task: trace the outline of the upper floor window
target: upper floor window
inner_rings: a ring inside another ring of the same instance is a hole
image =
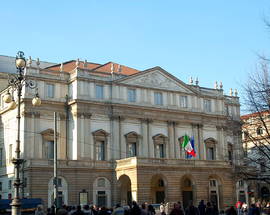
[[[214,147],[208,147],[207,150],[207,160],[215,160],[215,158]]]
[[[45,148],[44,153],[46,158],[49,159],[54,159],[54,141],[45,141],[45,146],[44,146]]]
[[[208,99],[204,99],[204,111],[209,112],[211,112],[211,100]]]
[[[155,157],[158,158],[165,158],[166,156],[166,144],[168,140],[169,139],[165,136],[161,134],[158,134],[153,137],[155,149]]]
[[[263,128],[262,127],[258,127],[256,131],[257,135],[262,135],[263,133]]]
[[[128,89],[128,102],[136,102],[136,89]]]
[[[206,152],[206,159],[209,160],[216,160],[216,143],[217,143],[215,139],[211,138],[209,138],[204,141],[205,142]]]
[[[96,156],[95,159],[97,160],[104,161],[106,160],[107,150],[106,148],[107,144],[107,138],[109,134],[105,131],[101,129],[98,130],[94,132],[93,133],[94,142],[95,156]]]
[[[130,142],[132,143],[128,143],[128,157],[135,157],[137,154],[136,150],[137,152],[136,147],[136,142]]]
[[[216,180],[212,179],[209,181],[210,188],[211,187],[216,187],[217,185]]]
[[[53,159],[54,157],[54,130],[52,129],[48,129],[41,132],[41,133],[43,141],[42,144],[42,154],[43,158],[48,159]]]
[[[154,101],[155,105],[163,105],[163,100],[162,93],[158,92],[155,92],[154,95]]]
[[[0,182],[0,191],[2,191],[2,182]]]
[[[99,99],[103,99],[104,97],[104,86],[102,85],[96,85],[96,89],[95,87],[96,91],[96,98]]]
[[[187,96],[180,96],[180,107],[183,108],[187,108],[188,107],[187,100]]]
[[[97,141],[96,144],[96,148],[97,160],[105,160],[105,142],[103,141]]]
[[[244,185],[244,181],[243,180],[239,180],[238,182],[238,186],[241,187],[245,186]]]
[[[48,98],[54,98],[55,94],[55,85],[53,84],[46,84],[46,94]]]
[[[137,156],[137,149],[139,141],[139,136],[136,132],[132,131],[134,132],[129,132],[129,133],[125,135],[126,139],[127,155],[127,157],[133,157]]]

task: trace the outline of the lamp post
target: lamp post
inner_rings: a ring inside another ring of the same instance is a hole
[[[30,80],[26,80],[26,75],[24,74],[24,70],[26,66],[26,62],[23,51],[18,51],[16,58],[15,63],[17,70],[17,74],[12,74],[9,76],[8,83],[9,90],[13,91],[10,95],[10,91],[3,97],[4,101],[9,104],[9,109],[15,109],[17,105],[17,137],[16,143],[15,156],[12,160],[12,162],[14,165],[14,184],[13,182],[14,190],[14,195],[13,199],[11,203],[12,211],[12,215],[21,215],[21,205],[19,191],[21,185],[20,176],[20,167],[24,160],[25,159],[20,158],[20,126],[21,112],[20,114],[21,108],[21,101],[22,91],[23,87],[28,87],[32,89],[37,88],[36,83]],[[42,104],[37,92],[34,98],[33,97],[32,104],[35,106]],[[17,104],[14,99],[13,92],[15,94],[15,90],[17,95]]]

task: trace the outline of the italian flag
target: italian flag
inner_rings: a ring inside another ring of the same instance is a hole
[[[187,152],[188,156],[193,157],[191,156],[195,157],[196,155],[194,144],[194,137],[189,138],[187,135],[185,135],[183,141],[182,146],[185,150]]]

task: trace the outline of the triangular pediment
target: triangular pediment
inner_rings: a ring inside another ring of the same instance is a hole
[[[185,83],[179,80],[175,77],[168,73],[164,70],[160,68],[155,68],[141,72],[134,75],[123,79],[118,82],[129,85],[145,87],[161,89],[168,90],[177,91],[187,93],[191,93],[192,91]]]

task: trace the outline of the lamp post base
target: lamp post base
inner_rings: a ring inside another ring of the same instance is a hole
[[[11,211],[12,213],[10,214],[15,215],[21,215],[21,203],[19,199],[15,198],[14,198],[11,203],[11,205],[10,203],[12,209]]]

